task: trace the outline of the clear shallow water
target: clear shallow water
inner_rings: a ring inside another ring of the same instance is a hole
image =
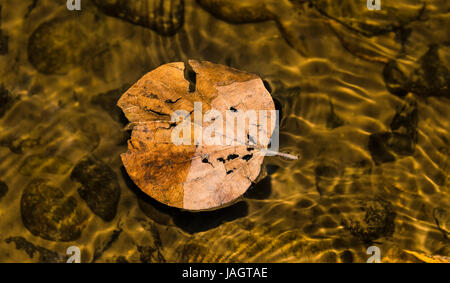
[[[404,250],[433,255],[450,256],[449,228],[450,202],[448,173],[450,169],[449,78],[449,3],[444,1],[382,1],[382,11],[368,11],[363,1],[310,1],[231,1],[215,7],[212,1],[184,1],[184,22],[179,13],[172,19],[160,14],[141,22],[122,16],[94,1],[84,1],[81,12],[69,12],[60,1],[22,1],[2,0],[0,69],[1,85],[0,178],[2,182],[0,204],[0,262],[64,261],[66,249],[74,245],[80,248],[83,262],[162,262],[366,262],[366,249],[373,244],[380,247],[382,262],[415,262],[419,260]],[[122,129],[127,123],[115,105],[122,92],[144,74],[162,64],[187,59],[207,60],[258,74],[266,81],[281,111],[281,151],[302,156],[297,162],[271,157],[265,160],[265,175],[241,200],[232,206],[211,212],[191,213],[165,207],[153,201],[135,187],[124,171],[119,156],[126,148],[127,132]],[[127,12],[145,18],[159,1],[147,0],[147,5],[131,7]],[[151,25],[157,17],[166,19],[165,24]]]

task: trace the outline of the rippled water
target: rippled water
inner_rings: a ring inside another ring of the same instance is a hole
[[[382,11],[368,11],[365,1],[287,0],[175,0],[169,1],[143,0],[124,5],[107,5],[102,1],[82,1],[82,12],[68,11],[61,0],[1,0],[0,64],[0,262],[66,261],[68,246],[79,246],[82,262],[366,262],[368,246],[380,247],[382,262],[416,262],[420,260],[407,251],[450,257],[450,185],[449,181],[450,123],[449,119],[450,5],[447,0],[381,0]],[[214,211],[192,213],[163,206],[142,193],[127,176],[118,155],[125,151],[129,133],[123,130],[127,122],[115,104],[124,90],[147,72],[165,63],[189,59],[207,60],[258,74],[264,79],[281,112],[280,150],[301,156],[296,162],[267,156],[260,180],[234,205]]]

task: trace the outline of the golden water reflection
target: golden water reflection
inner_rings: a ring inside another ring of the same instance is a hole
[[[66,261],[68,246],[79,246],[84,262],[366,262],[368,246],[380,247],[382,262],[420,262],[410,251],[428,255],[450,256],[450,198],[448,174],[450,169],[449,74],[449,3],[445,0],[382,0],[381,11],[368,11],[364,1],[298,0],[178,0],[170,1],[142,0],[126,4],[122,1],[83,1],[81,12],[67,10],[61,1],[47,0],[27,1],[1,0],[0,46],[0,226],[0,262]],[[188,59],[206,60],[258,74],[265,80],[282,114],[280,134],[282,151],[301,156],[296,162],[273,157],[265,159],[265,175],[234,205],[215,211],[191,213],[165,207],[150,199],[136,188],[123,169],[119,155],[126,150],[126,121],[115,103],[125,89],[147,72],[165,63]]]

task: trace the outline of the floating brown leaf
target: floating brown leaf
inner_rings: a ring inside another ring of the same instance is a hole
[[[248,110],[275,113],[274,102],[258,76],[209,62],[200,62],[191,60],[188,65],[180,62],[166,64],[146,74],[119,99],[118,105],[131,123],[132,135],[128,143],[128,151],[120,156],[129,175],[141,190],[157,200],[171,206],[192,210],[208,209],[218,207],[230,202],[241,196],[258,176],[269,141],[253,143],[256,138],[250,128],[251,122],[244,117],[245,140],[234,138],[239,136],[233,122],[233,139],[226,135],[221,136],[216,130],[211,132],[211,138],[217,137],[229,139],[230,143],[208,145],[206,142],[201,143],[196,140],[196,126],[205,129],[215,123],[221,123],[225,129],[229,122],[228,118],[225,124],[218,118],[234,113],[248,113]],[[187,121],[189,127],[187,143],[178,145],[173,142],[173,131]],[[181,121],[173,121],[173,113],[184,110],[186,114]],[[271,124],[264,133],[270,138],[274,129]],[[206,119],[208,112],[217,114]],[[198,120],[198,112],[204,119]],[[202,106],[198,109],[199,101]]]

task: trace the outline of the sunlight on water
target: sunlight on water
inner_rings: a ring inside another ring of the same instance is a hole
[[[381,0],[381,10],[368,11],[365,1],[303,0],[180,0],[168,1],[142,0],[127,4],[123,1],[83,1],[81,11],[68,11],[63,1],[49,0],[25,1],[1,0],[0,53],[0,262],[67,261],[66,249],[73,245],[81,248],[81,262],[365,262],[369,245],[380,247],[382,262],[421,262],[410,251],[428,255],[450,256],[450,159],[450,76],[448,68],[450,61],[450,3],[446,0]],[[123,129],[127,122],[116,103],[123,92],[147,72],[163,64],[189,59],[206,60],[257,74],[263,78],[281,113],[280,151],[302,157],[294,161],[276,157],[266,157],[261,179],[235,204],[218,210],[194,213],[163,206],[140,191],[126,174],[119,155],[126,151],[129,133]]]

